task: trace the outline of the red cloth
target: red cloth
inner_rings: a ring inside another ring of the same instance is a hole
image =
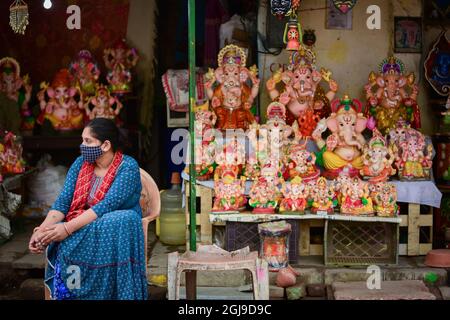
[[[76,218],[85,212],[92,181],[94,173],[95,165],[84,161],[78,177],[71,206],[65,220],[68,222]],[[111,165],[102,182],[102,183],[95,193],[94,197],[89,205],[91,206],[95,205],[104,199],[105,196],[112,184],[114,180],[120,165],[123,159],[123,155],[121,152],[117,152],[114,157]]]

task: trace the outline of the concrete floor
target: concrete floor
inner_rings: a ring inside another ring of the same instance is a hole
[[[33,291],[39,299],[42,282],[44,263],[44,255],[32,255],[28,253],[28,240],[33,229],[40,221],[26,221],[18,225],[16,234],[6,243],[0,245],[0,300],[7,299],[20,299],[33,297]],[[199,272],[197,276],[198,299],[211,299],[248,300],[252,299],[250,274],[245,271],[225,271],[221,272]],[[323,257],[319,256],[300,257],[297,264],[292,266],[300,273],[297,281],[306,285],[318,285],[329,286],[336,282],[366,281],[369,275],[366,267],[339,268],[327,267],[323,265]],[[167,290],[165,281],[167,280],[167,257],[170,252],[177,251],[181,253],[185,251],[186,246],[166,246],[159,241],[155,233],[155,224],[150,225],[148,241],[149,249],[148,254],[149,258],[148,273],[150,295],[152,300],[165,299]],[[412,280],[423,280],[431,274],[437,275],[437,280],[433,287],[442,287],[442,296],[449,297],[450,293],[448,289],[448,271],[445,269],[425,267],[424,262],[424,257],[400,257],[398,266],[381,267],[382,281]],[[285,295],[284,290],[275,286],[277,273],[270,272],[270,291],[271,299],[282,299]],[[183,288],[180,294],[183,298]],[[184,276],[181,283],[184,285]]]

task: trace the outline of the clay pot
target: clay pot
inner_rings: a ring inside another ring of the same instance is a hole
[[[280,269],[277,276],[276,283],[277,286],[282,288],[286,288],[294,286],[297,282],[296,279],[300,274],[290,266],[288,266],[288,267]]]
[[[428,253],[425,261],[425,265],[432,267],[443,268],[450,268],[450,249],[440,249],[438,250],[433,250]]]

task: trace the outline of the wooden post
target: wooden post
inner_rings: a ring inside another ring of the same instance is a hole
[[[419,224],[420,214],[420,204],[414,204],[410,203],[408,210],[408,243],[407,252],[408,256],[418,256],[420,252],[420,228]]]
[[[188,270],[190,271],[186,271],[186,299],[189,300],[196,300],[197,294],[197,288],[196,284],[197,280],[197,271],[193,270]]]

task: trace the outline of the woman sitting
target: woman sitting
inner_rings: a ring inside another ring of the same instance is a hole
[[[47,267],[45,273],[45,284],[51,294],[51,298],[57,300],[77,299],[84,300],[147,300],[147,285],[141,208],[139,203],[141,192],[140,170],[136,161],[118,150],[120,132],[112,120],[98,118],[89,123],[82,133],[83,143],[80,147],[82,156],[78,158],[70,168],[62,191],[42,224],[35,229],[29,244],[30,251],[37,254],[43,253],[46,247]]]

